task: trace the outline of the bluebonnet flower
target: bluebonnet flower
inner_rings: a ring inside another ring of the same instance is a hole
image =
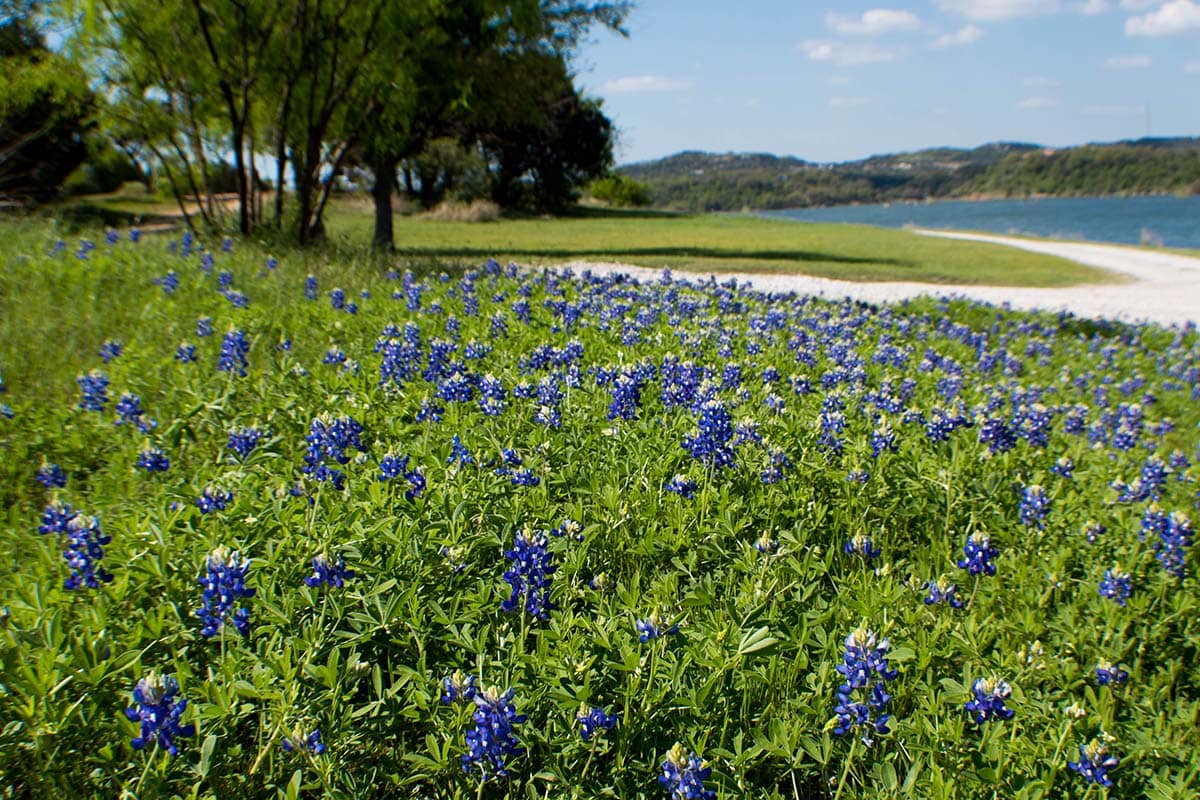
[[[853,469],[847,472],[846,481],[850,483],[856,483],[865,484],[869,479],[869,472],[864,469]]]
[[[992,561],[998,554],[991,544],[989,535],[982,532],[975,532],[968,537],[964,546],[964,558],[957,562],[957,566],[968,570],[968,574],[975,576],[980,574],[995,575],[996,567]]]
[[[1045,526],[1044,520],[1049,507],[1049,500],[1042,486],[1034,484],[1024,488],[1019,508],[1019,513],[1022,524],[1028,527],[1035,527],[1043,530]]]
[[[441,379],[437,386],[437,396],[441,399],[448,402],[468,402],[473,398],[474,387],[470,378],[459,371],[455,371]]]
[[[230,430],[228,436],[227,449],[232,450],[238,459],[244,461],[260,443],[265,434],[262,430],[255,427],[248,427],[242,426]]]
[[[1147,536],[1161,535],[1167,530],[1169,517],[1157,503],[1151,503],[1144,512],[1139,532],[1139,540],[1144,541]]]
[[[510,613],[522,610],[534,617],[543,620],[549,619],[549,613],[554,607],[550,600],[550,587],[553,574],[556,570],[552,553],[548,549],[549,539],[544,533],[534,534],[529,528],[517,532],[513,548],[503,551],[503,555],[513,563],[502,577],[511,587],[510,595],[501,605],[503,610]]]
[[[100,347],[99,354],[103,362],[107,364],[118,357],[123,353],[123,344],[118,340],[106,340]]]
[[[1067,456],[1063,456],[1058,459],[1054,465],[1050,468],[1050,472],[1058,475],[1066,479],[1072,478],[1075,467],[1073,460]]]
[[[1160,528],[1159,539],[1155,544],[1156,556],[1164,570],[1179,579],[1184,578],[1186,553],[1192,542],[1192,525],[1188,516],[1180,512],[1172,512],[1169,516],[1165,527]]]
[[[460,465],[475,464],[475,459],[461,440],[458,434],[455,434],[451,443],[451,452],[446,463],[448,466],[456,463]]]
[[[502,694],[495,686],[474,695],[473,701],[477,707],[472,717],[475,727],[466,733],[467,753],[460,758],[463,770],[469,772],[473,767],[478,768],[484,780],[509,775],[504,761],[507,756],[517,756],[525,752],[515,735],[514,725],[526,722],[526,715],[518,714],[512,702],[514,690],[510,688]]]
[[[217,369],[224,372],[231,372],[243,377],[247,374],[245,368],[247,364],[246,354],[249,350],[249,344],[243,332],[231,327],[223,338]]]
[[[562,521],[559,525],[549,531],[550,535],[557,538],[569,538],[575,541],[580,542],[584,541],[584,537],[581,525],[573,519],[567,518]]]
[[[861,557],[864,561],[872,561],[878,558],[881,554],[881,550],[875,546],[868,534],[859,533],[845,542],[843,548],[844,553],[848,555]]]
[[[662,765],[662,773],[657,780],[666,790],[670,797],[689,800],[716,800],[716,791],[704,788],[704,782],[711,774],[711,769],[694,753],[689,753],[682,744],[676,743],[668,753]]]
[[[953,608],[960,608],[964,605],[964,601],[956,596],[957,588],[955,584],[951,583],[947,577],[942,576],[936,581],[928,581],[926,585],[928,593],[924,600],[925,605],[932,605],[946,603]]]
[[[237,290],[228,289],[222,292],[222,294],[234,308],[247,308],[249,305],[249,298],[243,293]]]
[[[886,690],[886,684],[897,677],[897,672],[888,668],[887,653],[890,646],[887,639],[878,640],[875,634],[863,625],[846,637],[843,661],[836,669],[845,679],[837,690],[835,712],[837,719],[833,734],[843,736],[857,727],[868,728],[863,737],[864,743],[871,744],[871,729],[884,735],[889,732],[888,723],[891,714],[885,713],[890,697]],[[865,701],[853,699],[857,691]]]
[[[113,246],[120,242],[120,236],[119,232],[113,229],[109,229],[105,232],[107,245]]]
[[[15,412],[12,407],[6,404],[0,404],[0,416],[3,416],[4,418],[11,419],[15,417]]]
[[[196,335],[201,338],[205,338],[211,336],[213,332],[212,327],[212,319],[209,317],[201,317],[197,320]]]
[[[965,704],[966,710],[974,716],[975,723],[980,725],[989,720],[996,719],[1009,720],[1013,718],[1014,711],[1005,707],[1005,700],[1011,696],[1011,688],[1007,683],[994,677],[976,679],[972,687],[974,698]]]
[[[1099,586],[1099,596],[1114,600],[1122,607],[1126,606],[1127,599],[1132,595],[1132,578],[1130,574],[1121,569],[1119,564],[1106,570]]]
[[[479,407],[484,416],[498,416],[504,411],[507,392],[502,382],[493,375],[489,373],[479,379],[478,387],[480,396],[479,401]]]
[[[196,346],[182,341],[177,348],[175,356],[175,360],[184,363],[192,363],[197,361]]]
[[[142,235],[142,233],[139,228],[134,227],[130,229],[128,234],[130,242],[135,244],[139,242]]]
[[[104,556],[103,546],[111,541],[111,537],[102,534],[97,518],[77,514],[67,524],[67,541],[64,557],[70,569],[70,575],[64,580],[64,589],[75,590],[85,588],[98,589],[101,583],[111,582],[114,578],[98,563]]]
[[[617,724],[617,714],[608,714],[600,707],[589,707],[583,703],[575,716],[579,724],[581,738],[585,741],[589,741],[595,733],[601,730],[610,730]]]
[[[67,532],[69,523],[79,514],[71,505],[55,500],[44,508],[38,530],[39,534],[61,534]]]
[[[678,623],[666,627],[655,610],[648,618],[636,620],[635,625],[639,640],[643,644],[666,635],[674,635],[678,633]]]
[[[778,543],[775,539],[771,537],[770,532],[764,531],[761,535],[755,542],[754,546],[757,552],[764,555],[768,555],[778,549]]]
[[[1108,771],[1119,764],[1118,759],[1108,754],[1105,744],[1098,739],[1093,739],[1090,743],[1080,746],[1080,760],[1068,763],[1068,767],[1082,776],[1087,783],[1108,787],[1113,785],[1112,780],[1108,775]]]
[[[181,718],[187,707],[188,700],[178,697],[180,685],[173,676],[151,673],[137,683],[132,693],[133,705],[124,711],[130,721],[140,723],[140,735],[130,742],[135,750],[142,750],[148,745],[155,742],[173,757],[179,752],[175,741],[176,737],[192,737],[195,733],[195,726],[191,724],[181,724]]]
[[[990,453],[997,454],[1006,452],[1016,446],[1018,437],[1017,431],[1012,428],[1005,419],[996,417],[989,417],[980,424],[979,433],[979,443],[987,445]]]
[[[729,443],[734,433],[731,417],[725,403],[719,400],[709,400],[700,406],[697,432],[683,441],[682,446],[691,453],[692,457],[713,468],[718,469],[737,466],[735,452]]]
[[[335,310],[344,310],[346,305],[345,292],[340,288],[334,288],[330,294],[332,308]]]
[[[108,378],[104,373],[97,370],[93,370],[87,374],[78,376],[76,380],[80,388],[82,396],[78,407],[84,410],[102,412],[108,402],[107,389],[109,382]]]
[[[362,426],[351,417],[332,418],[327,413],[313,419],[309,433],[306,437],[307,443],[304,472],[320,482],[328,481],[333,483],[335,488],[340,490],[344,484],[344,474],[338,469],[329,466],[327,462],[332,461],[338,464],[347,464],[351,457],[345,453],[348,448],[353,447],[364,453],[368,451],[361,441]]]
[[[312,733],[305,736],[301,730],[294,732],[290,738],[284,738],[281,743],[281,748],[288,752],[306,750],[315,755],[321,755],[327,750],[321,739],[321,733],[319,729],[315,729]]]
[[[218,510],[224,510],[233,499],[233,493],[213,486],[206,486],[200,496],[196,500],[197,505],[203,515]]]
[[[511,483],[515,486],[533,487],[540,484],[540,477],[530,468],[516,470],[511,472],[510,479]]]
[[[897,438],[895,433],[889,425],[886,418],[880,421],[879,425],[872,433],[870,437],[870,443],[872,450],[872,456],[877,457],[886,452],[894,452],[898,449]]]
[[[382,482],[403,476],[411,487],[405,492],[406,499],[412,500],[419,496],[427,486],[423,473],[418,469],[409,470],[410,456],[406,455],[400,457],[393,453],[388,453],[380,461],[380,474],[378,480]]]
[[[206,569],[198,578],[198,583],[203,587],[201,608],[196,613],[202,624],[201,634],[206,637],[214,636],[225,624],[232,623],[239,633],[248,637],[249,629],[249,608],[237,605],[239,598],[252,598],[257,589],[248,588],[245,582],[250,566],[249,558],[241,558],[238,551],[231,551],[220,545],[210,553],[206,561]]]
[[[416,421],[421,422],[431,421],[436,423],[441,421],[445,408],[439,405],[426,398],[422,400],[421,406],[416,417]]]
[[[265,262],[265,267],[269,270],[273,270],[277,267],[278,263],[277,259],[273,256],[268,256]]]
[[[51,463],[44,463],[38,470],[36,476],[37,481],[48,489],[65,487],[67,483],[67,475],[64,469],[57,464]]]
[[[346,362],[347,357],[343,351],[337,346],[332,346],[327,351],[321,362],[328,365],[337,365]]]
[[[666,490],[679,495],[689,500],[693,499],[698,488],[697,483],[681,474],[676,474],[665,486]]]
[[[318,283],[315,275],[309,274],[306,279],[304,293],[305,299],[309,301],[314,301],[317,299],[318,289]]]
[[[610,384],[609,389],[612,399],[608,412],[608,419],[613,420],[619,419],[626,420],[633,420],[637,418],[637,410],[640,404],[642,384],[634,375],[627,373],[622,373]]]
[[[1128,672],[1116,665],[1106,659],[1102,659],[1098,664],[1095,670],[1098,685],[1117,685],[1126,682],[1128,678]]]
[[[1105,526],[1094,520],[1089,520],[1082,526],[1082,532],[1086,540],[1090,544],[1094,544],[1100,536],[1106,532]]]
[[[356,575],[355,571],[346,568],[343,558],[339,556],[335,561],[331,561],[327,555],[319,554],[312,559],[314,573],[303,581],[310,587],[317,587],[323,584],[337,588],[343,588],[345,580],[352,579]]]
[[[147,446],[141,450],[135,463],[135,467],[150,473],[167,471],[171,465],[169,459],[160,448]]]
[[[221,271],[218,275],[218,287],[221,289],[227,289],[231,287],[233,283],[233,274],[229,271]]]
[[[452,675],[447,677],[442,680],[443,691],[441,697],[441,703],[447,705],[457,700],[472,701],[478,692],[475,675],[464,675],[460,670],[456,670]]]
[[[222,245],[222,252],[227,253],[231,252],[233,248],[233,241],[231,237],[227,236],[223,238]]]
[[[129,393],[123,393],[115,408],[117,415],[115,424],[120,425],[131,421],[144,431],[148,429],[143,426],[142,417],[144,413],[139,396]]]

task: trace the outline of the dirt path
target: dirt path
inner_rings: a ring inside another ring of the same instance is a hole
[[[722,277],[734,277],[764,291],[793,291],[833,298],[849,297],[870,302],[892,302],[924,295],[955,295],[1025,309],[1068,310],[1080,316],[1174,324],[1200,320],[1200,258],[1119,246],[1031,240],[981,234],[918,230],[917,234],[992,243],[1058,256],[1087,265],[1129,275],[1133,280],[1122,284],[1082,285],[1064,288],[1033,288],[930,284],[903,282],[853,282],[798,275],[756,275],[740,273],[722,273]],[[645,278],[656,278],[661,271],[627,265],[578,261],[560,266],[603,272],[621,271]]]

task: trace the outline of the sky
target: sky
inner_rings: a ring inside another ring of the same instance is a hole
[[[649,160],[683,150],[771,152],[824,163],[941,145],[971,147],[994,141],[1017,141],[1059,146],[1153,136],[1200,135],[1200,0],[733,0],[641,0],[627,20],[628,38],[596,31],[577,56],[578,83],[599,98],[620,131],[617,163]]]

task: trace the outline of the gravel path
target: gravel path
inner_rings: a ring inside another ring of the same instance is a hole
[[[1023,309],[1068,310],[1080,316],[1174,324],[1200,320],[1200,258],[1119,246],[1021,239],[994,235],[917,230],[920,235],[994,243],[1060,257],[1131,276],[1132,282],[1107,285],[1081,285],[1065,288],[1033,288],[930,284],[903,282],[852,282],[799,275],[722,273],[718,277],[748,281],[761,291],[793,291],[835,299],[845,297],[871,302],[892,302],[923,295],[947,295],[960,296]],[[662,271],[616,263],[577,261],[558,266],[597,272],[623,272],[642,278],[657,278]],[[680,276],[705,277],[675,269]]]

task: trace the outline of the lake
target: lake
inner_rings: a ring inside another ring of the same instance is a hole
[[[1052,198],[1026,200],[949,201],[812,208],[762,212],[768,216],[811,222],[851,223],[895,228],[911,226],[926,228],[982,231],[1000,234],[1020,234],[1064,239],[1200,249],[1200,197],[1146,196],[1142,197]]]

